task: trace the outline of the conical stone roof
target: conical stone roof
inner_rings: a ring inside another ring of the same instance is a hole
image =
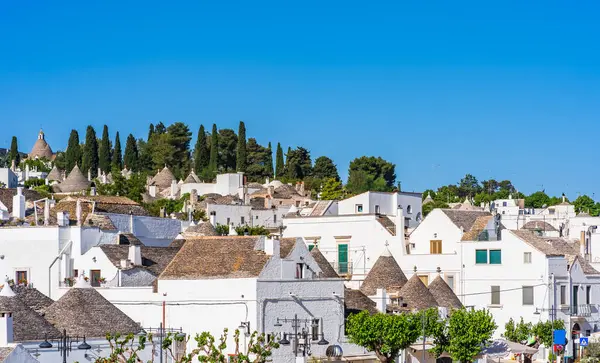
[[[212,224],[208,222],[200,222],[196,225],[190,226],[184,231],[183,236],[186,237],[210,236],[218,236],[216,230]]]
[[[423,310],[438,306],[436,299],[420,279],[418,275],[414,274],[402,288],[399,293],[402,302],[407,304],[409,309],[414,310]]]
[[[71,171],[66,179],[59,185],[61,192],[66,193],[73,193],[80,192],[87,189],[91,184],[83,174],[76,164]]]
[[[407,283],[407,279],[405,275],[395,259],[392,255],[387,247],[386,248],[383,253],[377,260],[369,272],[360,288],[361,291],[368,296],[372,296],[376,294],[376,290],[381,288],[386,289],[387,292],[397,292]]]
[[[431,293],[434,297],[436,301],[438,306],[443,307],[450,309],[459,309],[463,307],[463,306],[459,299],[456,295],[440,275],[439,275],[429,284],[428,288]]]
[[[193,168],[190,173],[186,178],[184,181],[185,184],[192,183],[200,183],[200,181],[197,175],[195,174]]]
[[[66,329],[68,335],[75,336],[85,336],[91,338],[100,338],[106,336],[107,333],[120,333],[122,334],[137,333],[141,330],[140,326],[124,313],[112,304],[94,289],[78,281],[75,287],[71,288],[67,293],[45,310],[45,317],[59,329]]]
[[[45,158],[51,160],[53,156],[53,152],[48,144],[45,140],[44,132],[40,130],[38,137],[31,151],[28,156],[28,157],[32,159],[39,158]]]
[[[331,265],[317,247],[314,247],[311,251],[311,255],[315,260],[322,272],[320,276],[322,278],[339,278],[339,276]]]
[[[51,305],[55,301],[45,295],[38,290],[32,287],[28,286],[15,286],[13,289],[17,297],[29,307],[38,313],[43,313],[43,310]]]
[[[58,181],[58,182],[62,181],[62,172],[55,166],[54,165],[52,169],[46,178],[50,181]]]
[[[176,180],[174,176],[170,170],[166,165],[160,172],[158,172],[152,180],[152,183],[161,189],[168,188],[171,186],[173,180]]]
[[[12,312],[13,316],[13,328],[14,340],[18,342],[24,341],[41,340],[45,338],[52,339],[59,338],[61,334],[52,324],[39,314],[25,304],[12,290],[8,284],[5,284],[0,294],[0,311]]]

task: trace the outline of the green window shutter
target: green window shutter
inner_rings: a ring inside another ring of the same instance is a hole
[[[492,264],[501,264],[502,262],[501,254],[501,250],[490,250],[489,253],[489,263]]]
[[[341,273],[348,273],[348,245],[346,244],[338,244],[338,272]]]
[[[476,250],[476,264],[487,264],[488,262],[488,251],[486,250]]]
[[[314,244],[309,244],[308,247],[309,251],[312,251],[315,246]]]

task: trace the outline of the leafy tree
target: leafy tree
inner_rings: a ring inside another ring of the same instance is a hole
[[[194,166],[195,170],[199,173],[208,167],[210,162],[210,158],[207,140],[206,130],[202,124],[199,129],[198,134],[197,140],[194,151]]]
[[[370,315],[366,310],[360,313],[350,315],[346,324],[346,329],[350,342],[363,347],[366,349],[375,353],[380,362],[394,362],[400,351],[409,348],[420,337],[422,332],[420,315],[411,313],[395,315],[390,315],[381,313]]]
[[[111,166],[111,143],[109,137],[108,126],[104,125],[103,129],[102,138],[100,142],[98,153],[99,158],[98,163],[101,170],[106,173],[110,172]]]
[[[525,323],[522,317],[517,325],[511,317],[505,325],[505,331],[503,335],[505,339],[510,341],[519,343],[523,341],[527,340],[532,333],[532,329],[533,327],[531,323]]]
[[[531,332],[534,336],[538,337],[540,343],[547,347],[551,347],[553,342],[553,330],[561,330],[565,329],[564,321],[558,319],[553,322],[549,321],[541,322],[541,321],[536,324],[532,326]]]
[[[170,148],[170,152],[167,158],[167,163],[171,168],[174,175],[178,178],[183,178],[184,174],[189,171],[189,163],[190,155],[189,151],[191,138],[191,133],[187,125],[181,122],[176,122],[168,126],[167,131],[167,138]]]
[[[47,165],[49,165],[49,163],[47,159],[42,157],[42,158],[35,159],[31,159],[29,158],[24,160],[20,165],[21,170],[24,170],[28,165],[30,169],[31,170],[37,170],[43,172],[47,172],[47,173],[51,171],[51,168]]]
[[[132,134],[129,134],[127,138],[123,161],[124,161],[124,164],[129,170],[138,171],[140,170],[139,163],[139,158],[136,140]]]
[[[447,351],[451,356],[453,360],[465,363],[473,362],[476,357],[480,354],[486,342],[490,340],[497,326],[494,321],[492,315],[486,310],[476,310],[460,309],[453,312],[450,316],[447,332],[449,340]]]
[[[589,213],[592,215],[598,215],[598,211],[594,208],[596,204],[593,199],[586,195],[581,195],[577,197],[573,203],[574,207],[576,213],[580,213],[585,212]]]
[[[507,191],[510,193],[514,193],[516,192],[516,188],[513,185],[511,181],[507,180],[504,180],[500,182],[499,181],[498,186],[500,191],[505,190],[503,191]]]
[[[270,232],[263,226],[251,226],[246,225],[242,226],[236,227],[234,229],[238,235],[244,235],[257,236],[262,235],[266,236],[270,235]]]
[[[117,131],[115,139],[115,143],[113,152],[112,159],[113,166],[116,166],[119,171],[122,170],[123,166],[122,157],[122,152],[119,133]]]
[[[54,161],[54,164],[58,169],[63,170],[67,170],[67,164],[66,157],[66,153],[62,151],[57,151],[56,154]]]
[[[150,122],[148,134],[146,141],[149,142],[151,138],[155,132],[154,125],[151,123]]]
[[[273,161],[273,153],[271,143],[270,141],[268,144],[268,157],[266,166],[266,171],[269,177],[273,177],[274,176]]]
[[[435,200],[436,198],[436,192],[434,190],[430,189],[426,189],[422,194],[422,200],[424,201],[426,199],[428,195],[433,199]]]
[[[496,199],[494,195],[487,194],[487,193],[482,191],[476,194],[473,199],[474,204],[478,206],[482,203],[489,203],[492,201]]]
[[[245,172],[247,165],[247,161],[246,138],[246,131],[244,122],[240,120],[239,126],[237,142],[236,168],[237,172]]]
[[[281,146],[279,142],[277,145],[276,154],[275,176],[279,178],[283,176],[284,172],[284,160],[283,151]]]
[[[368,191],[372,187],[377,185],[379,191],[390,191],[394,189],[396,178],[395,169],[395,165],[379,157],[368,157],[364,156],[356,159],[350,162],[348,181],[346,188],[353,194],[357,194]]]
[[[550,197],[543,191],[539,191],[533,193],[525,198],[525,207],[532,208],[542,208],[546,206],[550,205]]]
[[[101,195],[106,195],[125,196],[137,202],[142,202],[142,194],[146,192],[146,174],[134,173],[128,180],[121,174],[121,170],[114,165],[111,172],[113,177],[113,182],[109,184],[96,183],[97,187],[97,192]]]
[[[86,142],[83,148],[82,163],[81,167],[84,172],[89,170],[94,179],[97,175],[97,171],[99,163],[98,146],[97,136],[93,127],[89,125],[86,131]]]
[[[450,184],[450,185],[439,187],[434,198],[437,202],[438,201],[446,203],[451,203],[460,202],[459,191],[457,186]]]
[[[219,148],[218,133],[216,124],[213,124],[212,131],[210,147],[210,156],[209,169],[214,172],[218,171],[219,163],[218,159],[219,152]]]
[[[462,178],[460,182],[458,187],[459,193],[459,197],[463,198],[468,197],[474,197],[477,193],[481,192],[482,188],[479,183],[476,177],[470,174],[466,174],[464,178]]]
[[[166,128],[162,122],[157,123],[154,128],[154,133],[152,134],[156,134],[158,135],[166,133]]]
[[[70,134],[67,149],[65,153],[66,169],[69,173],[76,164],[81,165],[82,153],[79,141],[79,136],[77,130],[73,129]]]
[[[442,201],[434,200],[434,202],[428,203],[422,206],[422,210],[423,214],[424,217],[428,215],[433,209],[440,209],[449,208],[449,205]]]
[[[488,180],[485,180],[481,182],[482,186],[482,191],[488,194],[489,195],[491,195],[497,192],[499,188],[499,184],[496,180],[492,179]]]
[[[313,168],[313,177],[320,179],[327,179],[332,178],[336,180],[340,180],[337,168],[331,159],[325,156],[321,156],[315,160],[315,164]]]
[[[220,129],[218,135],[218,163],[219,167],[218,170],[222,172],[231,172],[236,171],[236,159],[238,138],[233,129]]]
[[[138,160],[138,165],[139,171],[146,172],[150,172],[154,170],[153,165],[152,156],[150,152],[150,148],[148,144],[144,139],[141,138],[137,140]]]
[[[312,174],[312,163],[309,150],[302,147],[297,147],[296,149],[290,150],[288,152],[286,160],[286,175],[288,178],[293,180],[298,179],[304,179]]]
[[[21,156],[18,150],[18,144],[17,137],[13,136],[11,141],[11,145],[9,153],[9,164],[11,164],[13,160],[15,161],[15,165],[19,165],[20,163]]]
[[[221,236],[225,236],[229,234],[229,227],[230,226],[226,225],[217,224],[217,225],[215,228],[216,233]]]
[[[344,192],[343,187],[341,181],[337,180],[334,178],[329,178],[324,181],[320,194],[320,200],[341,200],[344,196]]]
[[[266,148],[258,144],[254,138],[249,138],[247,144],[247,163],[246,174],[249,181],[262,182],[268,177],[272,177],[272,165],[271,152],[269,148]],[[270,169],[271,173],[269,170],[269,164],[271,163]]]

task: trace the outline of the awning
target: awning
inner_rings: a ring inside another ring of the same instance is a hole
[[[484,348],[482,354],[492,358],[500,358],[508,356],[510,353],[517,354],[534,354],[538,352],[538,349],[526,346],[518,343],[507,341],[502,339],[498,339],[493,341],[490,346]]]

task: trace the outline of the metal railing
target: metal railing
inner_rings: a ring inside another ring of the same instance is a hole
[[[574,305],[563,307],[560,308],[561,312],[566,315],[569,315],[577,317],[590,317],[594,311],[594,309],[595,305],[591,304],[582,304],[580,305]]]
[[[352,275],[353,270],[353,266],[352,262],[334,262],[332,265],[336,272],[340,275]]]

